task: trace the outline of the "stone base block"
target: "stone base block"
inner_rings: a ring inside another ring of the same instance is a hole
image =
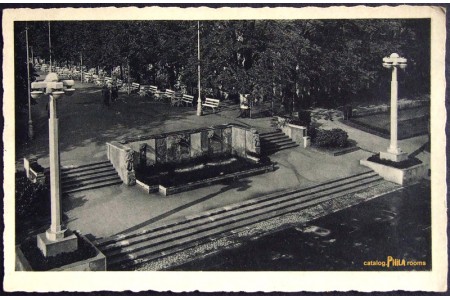
[[[397,154],[389,152],[380,152],[380,158],[396,162],[400,162],[407,159],[408,158],[408,154],[405,152],[401,152]]]
[[[392,182],[396,183],[400,185],[404,185],[414,183],[422,178],[426,175],[427,167],[424,163],[417,165],[404,169],[399,169],[389,166],[378,163],[365,160],[360,160],[360,164],[369,167],[386,180]]]
[[[71,264],[62,266],[62,267],[51,269],[49,271],[107,271],[107,264],[105,255],[94,245],[84,236],[79,237],[92,246],[95,250],[97,256],[84,260],[75,262]],[[16,246],[16,255],[15,270],[18,271],[33,271],[33,270],[27,259],[25,257],[19,246]]]
[[[303,147],[305,148],[310,147],[311,143],[311,138],[308,136],[304,136],[303,139]]]
[[[78,248],[78,240],[76,234],[71,234],[55,241],[49,240],[46,235],[46,233],[42,233],[37,235],[37,246],[41,251],[45,257],[54,256],[62,253],[66,253],[76,251]]]
[[[127,174],[127,184],[128,186],[132,186],[136,184],[136,182],[135,171],[128,171]]]

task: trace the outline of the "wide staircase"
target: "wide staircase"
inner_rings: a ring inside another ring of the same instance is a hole
[[[292,189],[266,195],[253,199],[201,213],[197,215],[185,217],[154,228],[144,226],[142,229],[109,237],[95,242],[98,247],[107,257],[108,270],[131,270],[145,263],[182,251],[227,235],[231,235],[253,224],[279,216],[311,207],[325,201],[355,192],[361,191],[380,184],[384,180],[373,171],[369,171],[348,177],[319,184],[308,188]]]
[[[62,193],[66,195],[80,191],[92,189],[119,184],[123,183],[110,161],[103,161],[84,165],[73,168],[65,168],[61,169],[61,173]]]
[[[266,155],[270,155],[278,151],[299,146],[280,130],[269,132],[260,134],[261,154]]]

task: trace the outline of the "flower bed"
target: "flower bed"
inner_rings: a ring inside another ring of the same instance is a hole
[[[263,166],[271,163],[268,159],[264,162],[257,163],[253,161],[233,156],[222,156],[208,159],[207,157],[201,157],[187,163],[173,164],[154,165],[143,168],[136,169],[136,176],[138,180],[150,186],[161,185],[169,187],[185,184],[210,178],[233,173]]]
[[[360,160],[360,164],[369,167],[386,180],[402,185],[410,184],[416,182],[425,176],[428,166],[416,158],[408,158],[407,160],[399,162],[394,162],[387,160],[382,160],[377,154],[365,160]]]
[[[414,166],[419,165],[423,162],[422,161],[414,157],[410,157],[407,159],[403,161],[398,162],[390,161],[392,160],[381,159],[379,154],[375,154],[367,159],[368,161],[375,162],[381,164],[399,169],[406,169]]]
[[[45,257],[38,248],[36,244],[36,239],[31,238],[21,244],[20,249],[28,262],[32,270],[39,271],[45,271],[53,269],[62,267],[70,264],[88,259],[94,257],[98,254],[97,249],[84,239],[76,233],[78,240],[78,248],[76,251],[69,253],[65,253],[59,254],[55,256],[49,257]]]
[[[168,195],[198,188],[231,179],[235,179],[262,173],[273,170],[273,165],[267,157],[256,162],[252,160],[230,155],[222,155],[214,158],[201,157],[189,162],[177,164],[168,164],[147,166],[136,170],[137,181],[142,188],[148,192],[153,192],[158,191],[164,195]]]

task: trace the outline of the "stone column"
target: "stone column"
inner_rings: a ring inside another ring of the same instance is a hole
[[[398,154],[402,152],[398,147],[397,143],[398,115],[397,105],[398,97],[398,92],[397,71],[397,67],[394,66],[392,69],[391,93],[391,103],[390,126],[390,146],[388,152],[394,154]]]
[[[66,232],[66,230],[62,225],[61,196],[60,177],[59,135],[58,134],[58,120],[56,110],[56,102],[53,96],[50,93],[49,105],[50,109],[49,128],[49,145],[50,173],[51,207],[51,227],[44,233],[37,235],[37,246],[45,257],[54,256],[63,253],[76,251],[78,248],[78,242],[77,237],[74,233]]]
[[[407,159],[407,153],[403,152],[398,146],[398,106],[398,87],[397,76],[398,68],[406,68],[406,59],[398,56],[400,55],[394,53],[389,57],[383,58],[383,66],[387,68],[392,68],[391,93],[391,103],[390,126],[390,144],[386,152],[380,152],[380,158],[383,159],[390,160],[395,162],[399,162]]]
[[[60,178],[60,166],[59,145],[58,124],[58,120],[56,110],[56,102],[53,96],[50,95],[49,105],[50,109],[49,128],[49,146],[50,152],[49,156],[50,164],[50,179],[51,201],[51,227],[47,230],[46,235],[49,240],[53,241],[64,237],[65,228],[64,230],[61,223],[61,201]]]

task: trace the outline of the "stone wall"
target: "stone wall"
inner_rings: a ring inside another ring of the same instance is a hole
[[[277,117],[280,124],[285,124],[285,125],[281,127],[282,132],[288,136],[295,142],[300,145],[301,145],[306,148],[310,145],[310,141],[307,135],[307,128],[304,126],[302,126],[286,123],[286,118],[281,117]]]
[[[26,174],[27,177],[31,182],[36,183],[43,185],[45,184],[46,180],[45,174],[44,173],[44,169],[37,163],[37,159],[34,157],[25,157],[24,160],[24,167]]]
[[[137,157],[135,168],[139,165],[148,165],[185,162],[201,156],[205,156],[212,157],[227,154],[233,154],[243,157],[247,157],[248,152],[255,153],[259,153],[255,146],[255,139],[259,139],[259,134],[252,129],[230,124],[225,125],[220,125],[204,128],[172,132],[162,134],[143,137],[128,140],[126,144],[122,145],[134,151]]]
[[[392,182],[402,185],[410,184],[416,182],[421,178],[425,177],[427,170],[427,165],[423,163],[404,169],[400,169],[379,163],[366,160],[360,160],[360,164],[369,167],[386,180]]]
[[[125,184],[130,185],[135,185],[135,177],[134,166],[136,165],[139,158],[132,148],[128,146],[115,141],[107,143],[107,156],[109,160],[113,165],[119,176]]]

